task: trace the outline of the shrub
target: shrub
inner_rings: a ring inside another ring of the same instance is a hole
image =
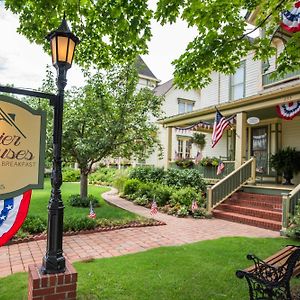
[[[178,188],[192,187],[198,191],[205,191],[206,189],[206,184],[202,177],[202,176],[199,170],[195,169],[177,169],[171,168],[166,171],[164,182],[165,184],[170,186],[174,186]]]
[[[78,217],[68,217],[64,219],[64,231],[73,231],[86,230],[90,230],[96,228],[97,224],[96,220],[95,219],[91,219],[86,216]]]
[[[31,234],[40,233],[45,231],[47,227],[47,223],[46,219],[41,218],[37,216],[30,216],[29,214],[25,220],[21,228],[23,232],[27,232]]]
[[[89,175],[89,182],[93,184],[110,185],[112,185],[113,182],[116,174],[117,169],[107,168],[99,168],[97,171]]]
[[[142,197],[138,197],[132,202],[138,205],[144,206],[148,204],[149,202],[149,200],[144,196]]]
[[[196,199],[198,199],[199,195],[193,188],[187,187],[174,192],[171,197],[171,204],[174,205],[178,204],[188,206],[186,207],[191,207],[192,201]]]
[[[290,237],[297,239],[300,239],[300,205],[297,205],[295,209],[295,214],[291,219],[291,226],[287,229],[286,234]]]
[[[174,190],[174,189],[170,187],[165,185],[156,184],[154,185],[153,186],[153,193],[152,193],[155,198],[156,202],[158,206],[163,206],[167,204],[170,200],[172,194]]]
[[[205,208],[201,207],[197,208],[199,209],[194,210],[193,214],[192,212],[193,217],[197,219],[206,218],[211,218],[211,214],[207,212],[207,210]]]
[[[141,181],[137,179],[129,179],[125,182],[124,187],[124,194],[127,195],[131,195],[137,192],[139,188],[140,184],[141,186]]]
[[[113,185],[120,193],[123,193],[124,191],[124,186],[127,179],[128,181],[128,171],[126,170],[121,170],[117,171],[114,178]]]
[[[164,170],[165,169],[161,168],[146,166],[140,166],[142,167],[137,167],[132,169],[129,174],[129,177],[132,178],[138,179],[143,182],[160,182],[163,180],[164,174]]]
[[[180,207],[177,211],[176,215],[179,217],[184,217],[188,215],[189,213],[188,209],[187,207],[183,205],[183,206]]]
[[[137,190],[134,194],[135,198],[138,197],[144,197],[148,199],[148,200],[152,200],[153,198],[153,184],[149,183],[140,183],[140,184]]]
[[[89,207],[91,201],[93,207],[96,207],[100,206],[98,199],[94,196],[93,195],[89,195],[88,197],[81,198],[79,194],[75,194],[77,195],[71,195],[69,198],[69,204],[74,207]]]
[[[80,170],[74,169],[64,169],[62,172],[62,177],[64,182],[76,182],[80,181]]]

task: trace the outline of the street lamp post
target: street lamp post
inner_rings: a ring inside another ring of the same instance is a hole
[[[53,163],[51,179],[51,184],[52,188],[48,208],[47,246],[46,253],[43,259],[42,270],[44,274],[60,273],[65,271],[65,259],[63,255],[62,243],[63,237],[63,219],[64,207],[61,195],[62,175],[61,165],[62,165],[61,157],[62,135],[63,106],[64,102],[64,89],[67,83],[66,75],[69,68],[71,67],[73,59],[75,47],[79,42],[79,40],[70,30],[64,17],[61,24],[58,29],[50,33],[47,37],[51,44],[52,62],[57,71],[57,78],[56,82],[58,90],[58,93],[53,103],[54,109],[53,140]]]

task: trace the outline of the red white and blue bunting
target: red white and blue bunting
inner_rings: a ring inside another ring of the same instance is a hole
[[[197,123],[187,127],[175,127],[176,131],[179,132],[183,133],[187,131],[194,131],[200,129],[212,130],[214,125],[206,122],[201,121]]]
[[[292,120],[300,111],[300,101],[296,101],[298,102],[292,102],[285,104],[277,105],[276,109],[279,116],[284,119],[288,120]]]
[[[31,190],[25,192],[19,196],[11,198],[5,199],[0,199],[0,246],[1,246],[8,242],[14,235],[19,229],[23,223],[27,215],[31,197]]]
[[[296,1],[292,10],[283,12],[282,15],[281,27],[285,30],[292,33],[300,31],[300,1]]]

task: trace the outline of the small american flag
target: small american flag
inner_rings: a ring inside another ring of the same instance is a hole
[[[196,200],[193,200],[192,203],[192,207],[191,207],[193,214],[194,212],[194,211],[198,209],[198,204]]]
[[[198,151],[195,158],[195,163],[196,165],[200,163],[198,162],[200,162],[202,158],[202,154],[201,151]]]
[[[153,215],[157,213],[158,211],[158,209],[157,204],[155,200],[153,200],[150,211],[150,214]]]
[[[219,162],[217,168],[217,175],[219,175],[224,171],[225,167],[224,162],[223,164],[222,160],[219,160]]]
[[[90,211],[88,217],[88,218],[95,219],[96,218],[96,214],[93,208],[92,203],[91,201],[90,203]]]

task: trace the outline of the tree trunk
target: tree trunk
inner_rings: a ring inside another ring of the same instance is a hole
[[[88,177],[87,173],[83,170],[80,170],[80,197],[82,198],[86,198],[88,195]]]

